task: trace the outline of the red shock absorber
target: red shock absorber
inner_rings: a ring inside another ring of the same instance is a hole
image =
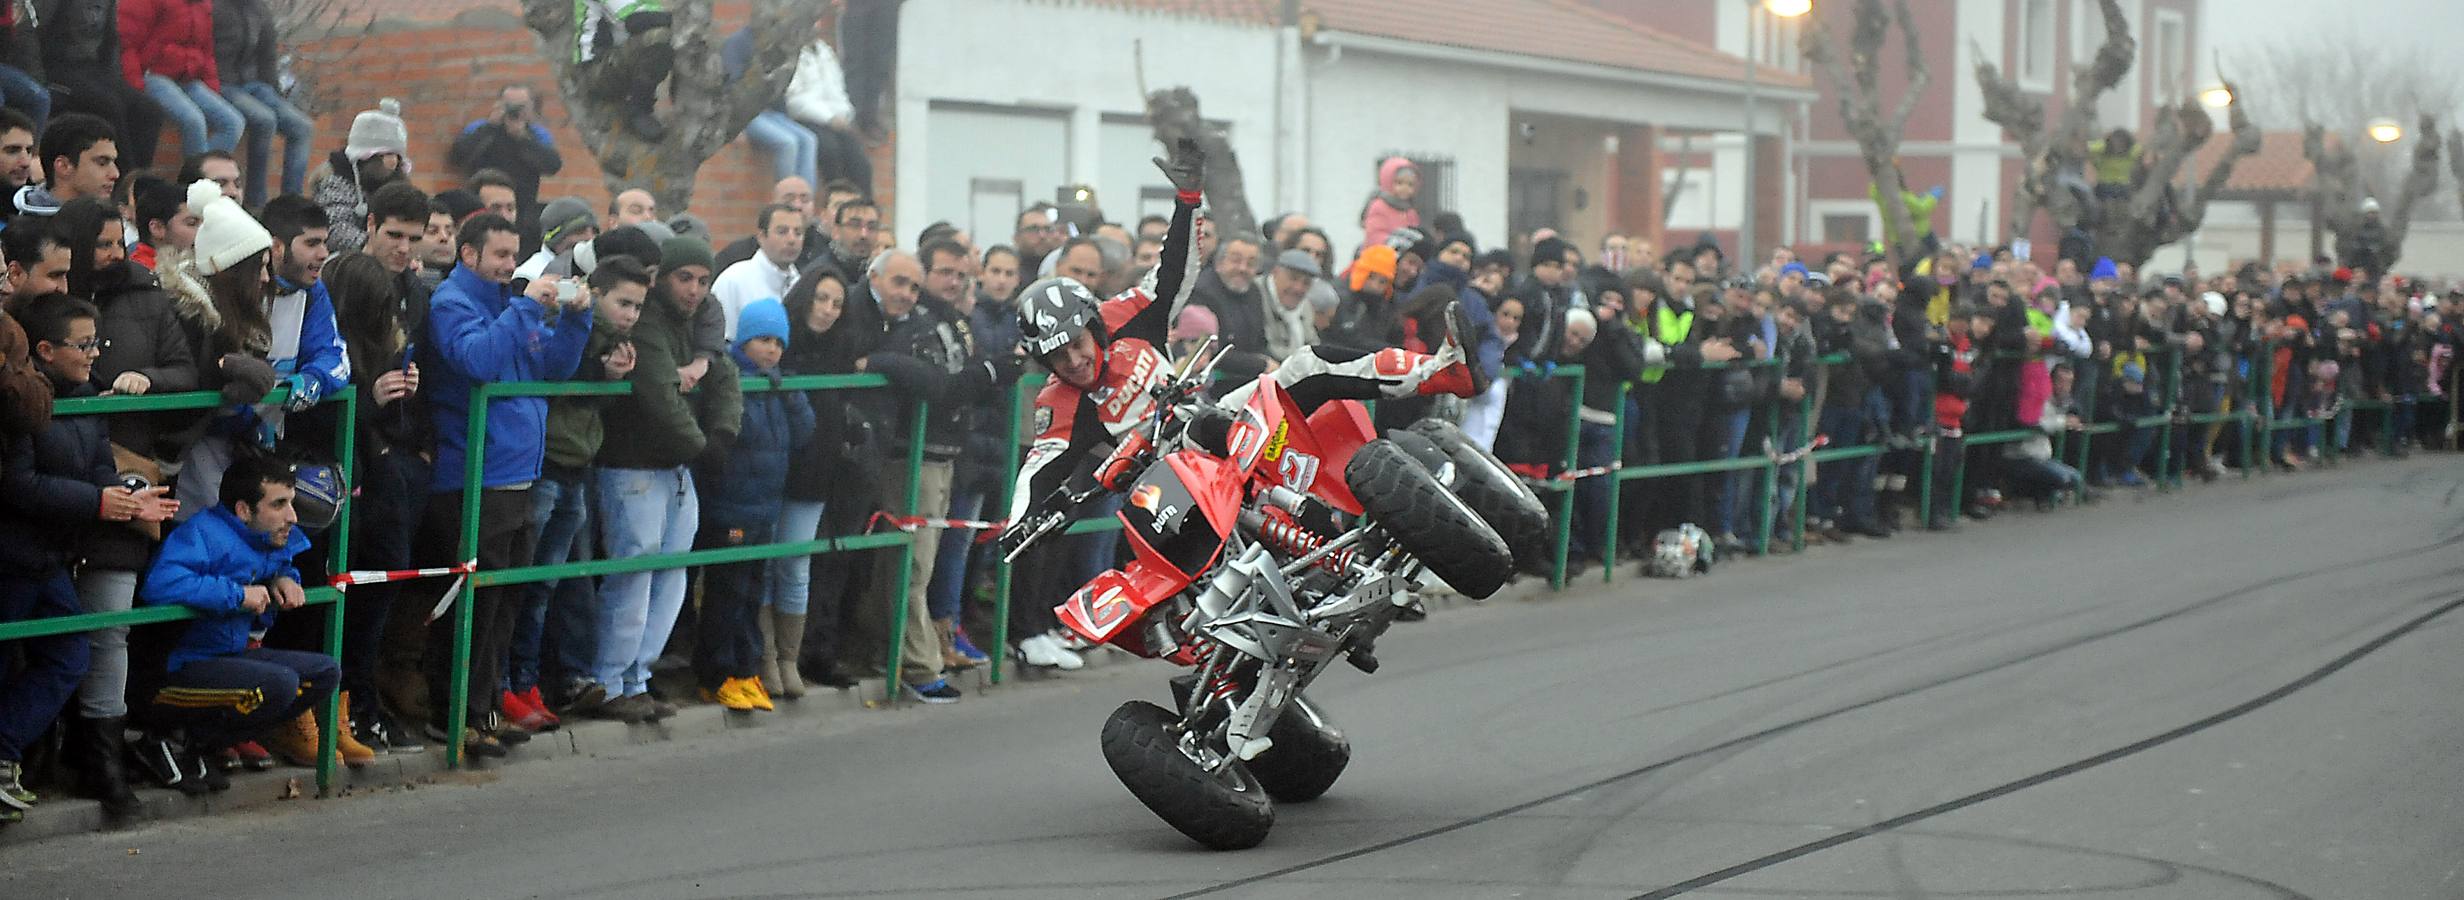
[[[1275,506],[1263,507],[1263,520],[1257,529],[1259,540],[1278,552],[1297,558],[1314,552],[1327,543],[1327,539],[1298,524],[1287,510]],[[1313,565],[1334,574],[1344,574],[1350,570],[1354,555],[1349,548],[1331,551]]]

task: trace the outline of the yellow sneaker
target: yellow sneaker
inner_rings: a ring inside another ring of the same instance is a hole
[[[721,705],[730,710],[740,712],[750,712],[757,709],[750,696],[743,688],[742,679],[729,678],[713,693],[713,698]]]
[[[718,702],[728,709],[743,712],[759,710],[773,710],[774,706],[756,678],[729,678],[714,692]]]

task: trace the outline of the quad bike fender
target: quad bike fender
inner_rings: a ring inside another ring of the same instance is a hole
[[[1059,621],[1077,635],[1091,642],[1114,643],[1143,656],[1151,656],[1135,629],[1128,627],[1142,618],[1149,609],[1167,600],[1187,586],[1188,580],[1164,566],[1149,565],[1145,560],[1136,560],[1122,568],[1103,572],[1074,593],[1054,610]]]

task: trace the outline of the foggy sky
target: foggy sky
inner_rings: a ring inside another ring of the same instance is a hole
[[[2464,43],[2464,5],[2454,0],[2207,0],[2205,7],[2209,45],[2222,53],[2229,68],[2237,51],[2254,51],[2293,35],[2354,32],[2377,41],[2428,48],[2454,48]]]

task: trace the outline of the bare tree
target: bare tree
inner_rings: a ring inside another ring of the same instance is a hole
[[[1146,96],[1148,118],[1157,140],[1167,148],[1186,138],[1197,142],[1207,159],[1203,176],[1207,213],[1220,237],[1261,241],[1258,224],[1248,199],[1241,165],[1223,130],[1204,121],[1197,96],[1185,86],[1150,92]]]
[[[2464,84],[2442,75],[2447,63],[2424,46],[2392,43],[2377,35],[2365,35],[2347,25],[2323,34],[2305,30],[2299,38],[2264,45],[2238,56],[2242,83],[2271,101],[2260,122],[2270,128],[2307,130],[2314,125],[2354,148],[2355,175],[2365,187],[2375,186],[2382,191],[2407,179],[2414,164],[2410,154],[2369,152],[2371,123],[2383,119],[2409,123],[2427,115],[2454,122],[2464,111]],[[2464,206],[2450,206],[2455,198],[2434,192],[2413,209],[2415,219],[2449,218]],[[2350,214],[2350,205],[2330,208]]]
[[[2026,167],[2018,193],[2011,199],[2009,225],[2012,235],[2026,235],[2041,210],[2066,231],[2074,228],[2089,231],[2099,254],[2136,266],[2144,264],[2158,248],[2174,243],[2201,227],[2209,200],[2226,185],[2238,160],[2260,150],[2263,135],[2251,116],[2249,95],[2227,82],[2234,97],[2228,116],[2233,140],[2213,167],[2192,186],[2179,183],[2200,147],[2213,135],[2213,125],[2194,99],[2182,99],[2158,113],[2153,134],[2138,138],[2148,169],[2126,195],[2099,199],[2088,193],[2083,175],[2090,139],[2098,132],[2097,100],[2119,84],[2134,64],[2138,46],[2118,0],[2098,0],[2106,37],[2092,61],[2076,68],[2061,117],[2048,123],[2046,106],[1989,63],[1979,62],[1975,74],[1986,101],[1985,116],[2021,142]]]
[[[2362,208],[2363,200],[2377,198],[2349,141],[2329,141],[2327,127],[2314,124],[2304,128],[2304,153],[2314,166],[2313,188],[2321,213],[2323,227],[2336,236],[2339,262],[2352,265],[2355,248],[2366,245],[2377,275],[2393,269],[2420,204],[2435,193],[2441,174],[2439,162],[2442,142],[2436,115],[2422,114],[2403,182],[2394,190],[2392,207],[2384,211],[2379,228],[2372,228]]]
[[[1888,238],[1886,249],[1895,265],[1904,264],[1915,247],[1902,245],[1918,240],[1925,231],[1918,228],[1905,201],[1906,182],[1895,162],[1906,127],[1930,81],[1915,20],[1906,0],[1858,0],[1844,60],[1825,19],[1817,18],[1801,37],[1801,53],[1820,68],[1824,79],[1844,88],[1839,98],[1841,118],[1856,143],[1877,192]],[[1904,46],[1908,81],[1896,104],[1885,111],[1880,80],[1881,51],[1896,24]]]
[[[611,192],[638,186],[656,195],[662,209],[687,209],[701,166],[738,135],[754,116],[784,95],[798,52],[809,43],[828,0],[752,0],[749,26],[754,36],[753,58],[745,75],[731,84],[724,79],[711,2],[682,0],[670,4],[672,21],[666,30],[665,49],[672,52],[672,68],[666,82],[670,107],[664,136],[652,142],[619,125],[634,113],[620,73],[653,63],[658,47],[623,46],[592,62],[576,62],[575,5],[569,0],[522,0],[526,23],[542,40],[542,50],[557,80],[575,130],[598,161]]]

